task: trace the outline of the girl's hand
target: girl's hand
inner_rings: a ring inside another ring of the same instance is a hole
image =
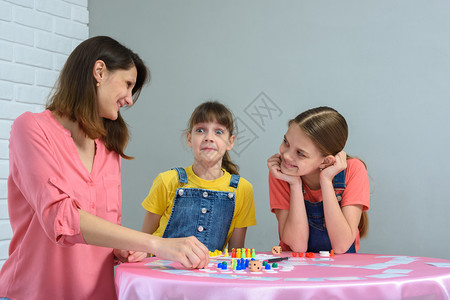
[[[291,185],[299,184],[300,185],[302,184],[301,177],[287,175],[281,172],[281,155],[277,153],[270,157],[267,161],[267,165],[270,172],[273,176],[274,178],[288,182]]]
[[[155,239],[154,250],[153,252],[157,257],[180,262],[184,267],[201,269],[207,266],[209,261],[209,251],[198,239],[193,236],[183,238],[161,238]]]
[[[120,260],[122,262],[138,262],[142,260],[146,257],[147,257],[147,253],[143,252],[132,251],[124,250],[114,249],[114,254],[118,260]]]
[[[333,179],[338,173],[347,168],[347,155],[344,151],[340,151],[335,157],[334,155],[334,164],[328,166],[321,170],[320,175],[320,179],[323,180],[328,180],[332,181]]]

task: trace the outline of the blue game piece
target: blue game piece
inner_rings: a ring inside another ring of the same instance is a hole
[[[271,268],[270,264],[266,264],[265,267],[266,270],[270,270]]]

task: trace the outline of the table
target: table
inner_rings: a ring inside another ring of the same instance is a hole
[[[138,263],[123,263],[116,268],[115,282],[118,299],[225,299],[229,300],[248,299],[360,299],[450,299],[450,261],[441,259],[421,257],[366,254],[344,254],[333,257],[321,257],[316,253],[314,258],[292,257],[291,252],[284,252],[279,256],[289,256],[288,260],[279,262],[279,268],[260,272],[225,270],[218,269],[217,265],[225,258],[211,258],[208,268],[203,270],[191,270],[183,268],[180,264],[154,257],[146,259]],[[263,260],[274,256],[268,253],[257,253],[256,260]]]

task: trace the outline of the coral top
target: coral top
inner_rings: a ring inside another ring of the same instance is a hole
[[[349,205],[363,205],[363,211],[368,211],[370,204],[370,191],[368,174],[364,165],[359,159],[352,158],[347,160],[347,167],[345,171],[345,181],[346,187],[342,195],[341,206],[342,207]],[[269,182],[270,204],[271,212],[274,213],[275,209],[288,210],[290,206],[290,188],[288,183],[284,181],[276,179],[269,172]],[[321,190],[312,190],[303,183],[304,194],[304,198],[311,202],[318,202],[322,201],[322,194]],[[359,234],[358,232],[355,242],[355,248],[358,252],[360,242],[359,241]],[[284,250],[290,250],[288,246],[281,241],[280,242]]]
[[[0,297],[8,297],[12,299],[112,299],[116,298],[114,284],[114,257],[112,249],[86,245],[81,233],[78,208],[119,225],[121,216],[120,155],[106,149],[102,141],[96,140],[96,153],[91,174],[85,168],[80,159],[70,133],[56,120],[51,112],[47,110],[37,114],[28,112],[18,117],[12,127],[10,142],[10,174],[8,180],[8,206],[13,235],[9,250],[9,255],[0,272]]]

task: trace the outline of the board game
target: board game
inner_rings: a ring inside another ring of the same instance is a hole
[[[425,299],[450,299],[450,261],[441,259],[398,255],[354,254],[308,253],[282,252],[276,253],[249,251],[242,257],[234,257],[229,253],[212,253],[207,267],[203,269],[187,269],[179,263],[153,257],[138,263],[130,263],[119,265],[116,270],[115,283],[119,299],[219,299],[293,299],[302,294],[301,298],[334,299],[400,299],[404,298]]]

